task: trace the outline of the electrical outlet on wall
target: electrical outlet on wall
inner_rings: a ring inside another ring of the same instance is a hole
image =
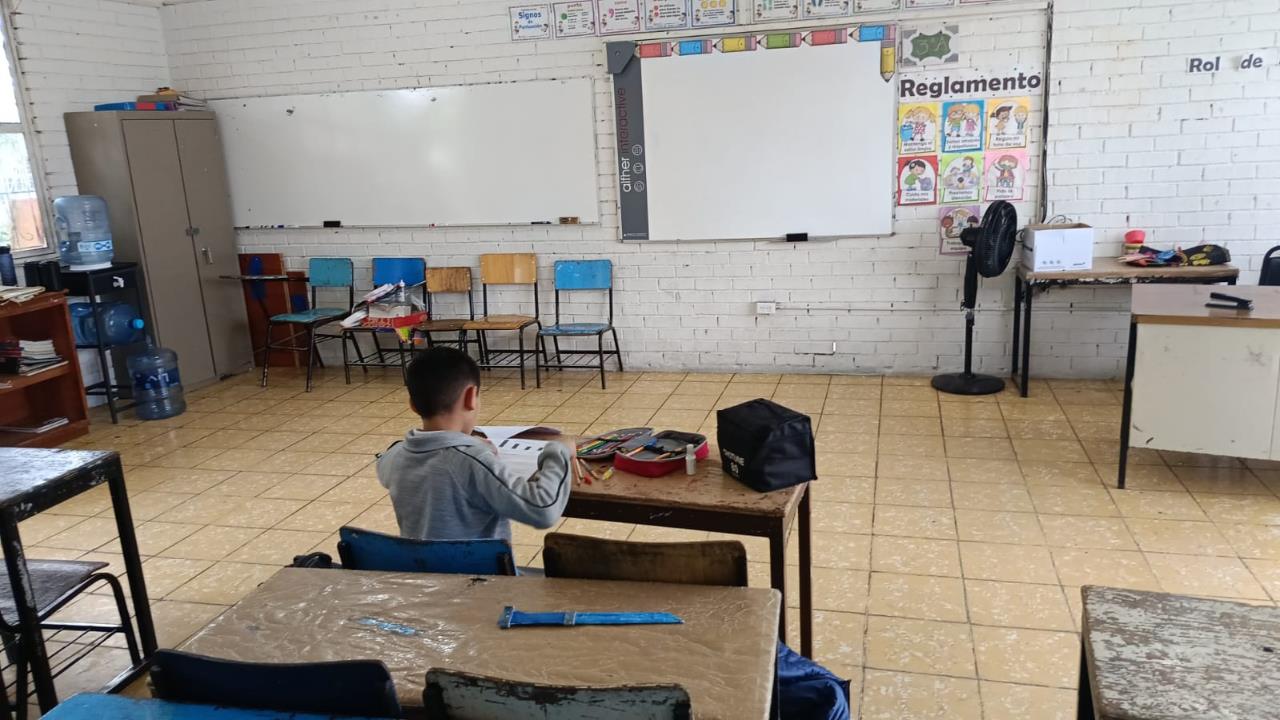
[[[770,301],[758,301],[756,304],[756,314],[761,315],[770,315],[775,313],[777,309],[777,305],[776,302]]]

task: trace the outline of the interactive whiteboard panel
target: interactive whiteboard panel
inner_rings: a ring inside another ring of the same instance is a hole
[[[692,240],[778,238],[790,233],[807,233],[811,236],[888,235],[892,230],[894,143],[894,85],[880,75],[881,43],[850,40],[844,44],[639,59],[643,105],[643,158],[640,163],[647,198],[648,240]]]
[[[575,217],[586,224],[599,221],[594,106],[590,78],[564,80],[222,100],[209,103],[218,115],[230,177],[234,221],[237,226],[319,226],[325,221],[368,226],[487,225],[556,222],[562,217]]]

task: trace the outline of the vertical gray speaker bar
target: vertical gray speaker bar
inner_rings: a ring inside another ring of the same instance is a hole
[[[643,104],[640,60],[635,55],[635,43],[628,41],[606,43],[607,68],[613,77],[613,96],[615,115],[617,158],[617,171],[620,213],[621,237],[623,241],[649,239],[649,224],[647,206],[647,180],[645,150]]]

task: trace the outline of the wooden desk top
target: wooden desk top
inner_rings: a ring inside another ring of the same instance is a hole
[[[1090,586],[1083,587],[1083,640],[1086,646],[1096,716],[1102,720],[1157,718],[1164,720],[1260,720],[1276,718],[1280,677],[1280,609],[1167,594]]]
[[[682,468],[666,476],[654,478],[618,471],[608,480],[576,483],[572,489],[572,498],[603,500],[620,503],[657,505],[737,514],[786,517],[796,508],[804,489],[802,485],[766,493],[757,492],[727,475],[722,469],[717,450],[713,448],[708,458],[699,461],[697,474],[688,477]],[[592,468],[603,469],[609,466],[603,463],[590,463]]]
[[[1033,282],[1071,284],[1124,284],[1169,281],[1193,282],[1198,281],[1210,282],[1227,280],[1238,277],[1239,269],[1229,264],[1192,267],[1141,267],[1128,265],[1112,257],[1094,257],[1092,269],[1077,271],[1029,271],[1024,265],[1019,265],[1017,271],[1019,277]]]
[[[1218,287],[1195,285],[1146,285],[1133,288],[1131,313],[1134,321],[1139,323],[1241,327],[1280,328],[1280,287],[1246,286]],[[1204,307],[1213,291],[1254,300],[1254,309],[1248,312]]]
[[[421,708],[426,670],[437,666],[527,682],[600,686],[639,683],[678,683],[688,691],[696,718],[746,720],[766,718],[769,712],[781,600],[775,590],[544,578],[393,573],[285,568],[183,645],[183,650],[242,661],[295,662],[377,658],[390,668],[402,705]],[[667,611],[682,617],[683,625],[498,628],[498,619],[505,604],[527,611]]]

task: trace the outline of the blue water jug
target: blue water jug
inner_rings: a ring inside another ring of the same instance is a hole
[[[129,358],[127,362],[128,371],[133,381],[133,389],[137,416],[144,420],[155,420],[169,418],[182,414],[186,408],[179,372],[177,353],[169,349],[155,346],[148,335],[145,350]]]
[[[137,310],[127,302],[113,301],[99,304],[102,324],[105,336],[104,343],[108,345],[123,345],[138,342],[142,339],[142,330],[145,325]],[[90,303],[77,302],[69,304],[69,309],[76,341],[80,345],[98,345],[98,335],[93,316],[93,309]]]
[[[91,195],[62,196],[53,201],[55,228],[61,262],[73,271],[96,270],[110,267],[113,257],[113,248],[106,203],[101,197]]]

